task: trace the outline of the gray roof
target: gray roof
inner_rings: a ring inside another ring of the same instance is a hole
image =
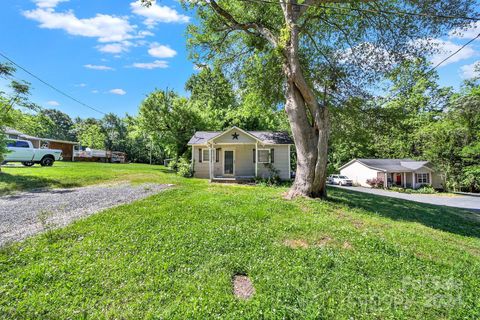
[[[12,128],[11,128],[6,127],[4,131],[5,134],[13,135],[17,135],[20,138],[28,140],[36,140],[43,141],[56,142],[70,144],[79,144],[79,142],[60,140],[58,139],[42,138],[28,135],[21,132]]]
[[[252,135],[261,141],[265,144],[293,144],[293,140],[291,138],[288,133],[284,132],[260,131],[250,131],[242,130]],[[221,134],[226,131],[197,131],[188,143],[189,145],[196,144],[204,144],[211,139]]]
[[[343,168],[356,161],[361,163],[368,167],[382,171],[393,172],[412,172],[424,167],[431,169],[428,165],[430,163],[427,161],[418,161],[410,159],[355,159],[341,167]]]

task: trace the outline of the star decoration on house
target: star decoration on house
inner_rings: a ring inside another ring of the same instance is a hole
[[[232,140],[238,140],[239,134],[238,134],[235,132],[236,133],[232,134]]]

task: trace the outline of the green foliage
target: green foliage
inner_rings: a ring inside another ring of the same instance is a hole
[[[139,118],[139,124],[144,131],[148,132],[152,139],[158,140],[164,148],[167,156],[177,158],[183,155],[188,150],[187,143],[196,131],[203,128],[203,122],[198,110],[191,106],[186,98],[182,98],[172,91],[155,90],[142,103],[140,107]]]
[[[177,174],[182,177],[189,178],[193,176],[192,167],[190,162],[191,161],[186,158],[183,157],[179,159],[177,160],[179,161],[173,160],[168,163],[168,168],[174,171],[176,171]]]
[[[268,177],[265,178],[257,177],[255,179],[256,184],[266,186],[278,186],[282,184],[282,180],[280,178],[279,171],[273,164],[269,163],[265,163],[263,164],[268,170]]]
[[[393,186],[388,189],[390,190],[402,193],[421,194],[434,194],[438,192],[431,186],[426,185],[416,189],[405,188]]]
[[[101,122],[101,126],[106,138],[105,141],[105,146],[107,150],[111,150],[125,152],[127,148],[127,134],[128,136],[127,127],[125,121],[113,113],[109,113],[102,118]]]
[[[77,137],[82,146],[89,147],[93,149],[105,149],[105,144],[106,136],[102,129],[101,125],[96,123],[78,123],[74,126],[76,126],[77,133]]]

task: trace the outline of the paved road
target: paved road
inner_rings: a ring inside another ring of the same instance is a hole
[[[333,186],[335,187],[355,191],[389,197],[408,200],[418,202],[430,204],[438,205],[461,208],[473,210],[480,211],[480,197],[473,196],[459,195],[449,196],[445,195],[425,194],[410,194],[391,191],[381,189],[377,189],[361,187]]]
[[[12,195],[0,197],[0,246],[13,241],[18,241],[32,235],[43,231],[47,228],[56,228],[67,225],[73,221],[108,208],[131,202],[157,193],[172,185],[156,184],[145,184],[139,185],[122,184],[118,185],[100,185],[87,187],[67,189],[60,189],[19,193]]]

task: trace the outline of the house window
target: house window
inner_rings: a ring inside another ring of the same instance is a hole
[[[416,183],[421,184],[428,184],[429,182],[429,174],[427,173],[420,173],[416,174]]]
[[[259,149],[258,152],[258,163],[270,163],[270,150],[266,149]]]
[[[208,162],[210,159],[210,150],[208,149],[202,149],[202,162]]]
[[[219,162],[220,160],[220,148],[216,148],[215,162]]]

